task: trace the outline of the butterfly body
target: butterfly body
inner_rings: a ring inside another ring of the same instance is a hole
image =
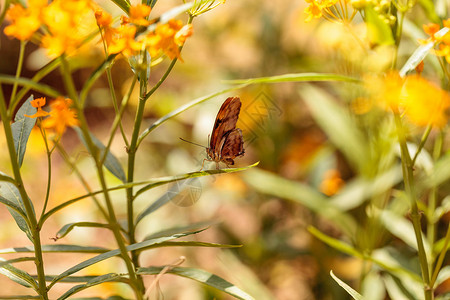
[[[229,97],[224,102],[218,112],[212,132],[209,146],[206,151],[209,158],[207,160],[216,162],[216,168],[219,169],[219,163],[223,161],[227,166],[234,165],[234,158],[244,155],[245,152],[243,146],[243,137],[241,129],[235,127],[240,113],[241,103],[239,97]]]

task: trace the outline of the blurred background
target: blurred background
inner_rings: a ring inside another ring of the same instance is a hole
[[[243,246],[235,249],[171,247],[148,251],[142,257],[142,266],[170,264],[185,256],[184,266],[199,267],[223,277],[259,300],[272,299],[288,300],[311,299],[350,299],[329,275],[330,270],[350,284],[357,282],[361,271],[361,261],[344,255],[312,237],[305,228],[312,224],[329,235],[339,237],[340,233],[333,225],[297,203],[260,193],[243,173],[206,177],[189,182],[190,188],[183,191],[172,201],[144,219],[138,227],[139,239],[155,232],[199,222],[210,225],[209,229],[186,239]],[[305,72],[339,72],[336,61],[343,58],[333,49],[333,32],[316,22],[305,23],[305,1],[230,0],[194,20],[194,34],[185,44],[182,54],[184,62],[178,62],[168,79],[148,101],[143,128],[169,112],[194,99],[229,87],[224,80],[239,79]],[[235,160],[238,167],[260,162],[258,167],[294,181],[307,183],[321,193],[333,194],[353,175],[339,154],[329,144],[326,137],[313,121],[299,95],[300,84],[280,83],[271,85],[254,85],[210,100],[194,107],[159,127],[147,137],[138,152],[135,180],[148,180],[155,177],[198,171],[206,155],[205,149],[180,141],[180,137],[206,146],[218,110],[227,96],[239,96],[243,102],[238,125],[244,133],[245,156]],[[77,221],[102,220],[91,200],[84,200],[58,213],[45,224],[42,235],[43,244],[65,244],[100,245],[115,249],[114,237],[106,230],[77,228],[66,237],[55,242],[51,239],[64,224]],[[38,211],[42,208],[47,172],[47,165],[42,139],[37,131],[31,135],[22,169],[27,187]],[[100,140],[105,141],[114,117],[106,76],[98,80],[88,98],[86,113],[91,129]],[[152,294],[153,299],[232,299],[228,295],[183,278],[165,274]],[[55,154],[53,159],[51,207],[84,193],[84,189],[59,155]],[[95,190],[97,181],[92,162],[73,130],[68,130],[61,142]],[[29,242],[13,221],[5,207],[0,206],[0,248],[27,246]],[[102,60],[101,47],[91,47],[77,57],[74,77],[79,87]],[[0,34],[0,74],[15,74],[19,43]],[[62,272],[77,262],[92,256],[87,254],[44,254],[47,274]],[[119,99],[126,93],[132,74],[126,61],[119,58],[112,69],[116,92]],[[29,78],[47,61],[42,52],[29,43],[23,76]],[[128,288],[120,284],[105,284],[79,294],[83,296],[120,294],[131,298]],[[152,189],[136,200],[136,211],[142,210],[175,187],[171,185]],[[119,260],[112,259],[89,268],[84,274],[106,273],[124,269]],[[131,132],[138,92],[136,88],[123,119],[124,127]],[[30,292],[4,277],[0,277],[3,295]],[[118,133],[110,150],[125,164],[127,155],[121,137]],[[156,16],[182,1],[159,1],[151,15]],[[118,213],[126,211],[124,192],[113,192],[114,202]],[[43,82],[57,88],[63,87],[58,70],[44,78]],[[157,82],[168,64],[167,60],[151,70],[151,85]],[[0,154],[0,171],[10,174],[8,154],[4,146]],[[69,288],[71,284],[61,284],[51,291],[56,295]],[[122,13],[106,2],[101,4],[114,16]],[[316,84],[331,91],[338,89],[338,84]],[[110,185],[120,184],[112,175],[108,179]],[[32,264],[20,263],[23,268],[33,270]],[[0,144],[4,144],[4,131],[0,131]],[[149,275],[145,280],[149,283],[155,279]],[[207,168],[215,168],[214,164],[206,164]],[[11,93],[5,86],[5,94]]]

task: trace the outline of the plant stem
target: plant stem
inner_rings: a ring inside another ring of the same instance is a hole
[[[419,260],[422,274],[422,278],[424,285],[424,294],[426,300],[433,300],[433,294],[430,285],[430,277],[427,258],[422,237],[420,218],[421,218],[416,200],[416,194],[414,181],[412,161],[407,146],[406,137],[404,133],[404,129],[402,125],[400,116],[398,112],[394,112],[394,116],[401,150],[401,157],[403,176],[406,193],[410,200],[411,204],[411,217],[417,243]]]
[[[25,47],[27,43],[26,41],[22,41],[20,42],[19,59],[17,65],[16,72],[16,76],[15,74],[16,79],[20,78],[21,73],[23,65],[24,57]],[[18,84],[16,81],[13,85],[13,87],[10,99],[11,99],[11,102],[15,102],[14,100],[15,98],[18,86]]]
[[[69,95],[73,101],[78,114],[78,118],[80,122],[80,130],[81,130],[89,152],[95,161],[97,172],[103,192],[108,213],[108,222],[110,226],[121,253],[121,255],[126,265],[130,279],[130,284],[135,294],[137,300],[143,300],[143,294],[140,289],[135,267],[132,262],[128,254],[121,231],[121,227],[117,220],[112,202],[108,193],[108,189],[104,175],[103,166],[100,162],[99,155],[99,149],[94,144],[91,137],[81,104],[78,100],[77,94],[70,74],[67,62],[64,56],[61,56],[62,76]]]
[[[32,203],[26,192],[22,178],[14,145],[14,141],[11,126],[11,115],[8,114],[5,100],[4,98],[2,89],[0,87],[0,114],[2,121],[11,163],[15,181],[25,208],[25,211],[28,219],[27,222],[31,232],[35,255],[35,262],[38,280],[38,292],[41,298],[41,299],[48,300],[47,288],[46,284],[45,275],[40,237],[40,227],[38,226]]]

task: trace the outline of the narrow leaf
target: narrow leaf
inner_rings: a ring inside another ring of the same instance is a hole
[[[129,1],[125,0],[112,0],[112,2],[113,2],[126,13],[128,14],[129,10],[129,8],[131,5]]]
[[[417,250],[417,242],[415,238],[415,234],[414,229],[411,222],[400,216],[391,211],[386,210],[382,211],[380,219],[385,228],[392,234],[400,239],[412,248]],[[427,254],[427,257],[431,257],[430,246],[427,240],[423,238],[424,247]]]
[[[348,214],[342,212],[330,203],[324,195],[307,185],[302,183],[288,180],[276,174],[254,168],[242,174],[244,181],[254,188],[256,191],[295,202],[303,205],[314,212],[334,222],[338,227],[350,236],[353,236],[357,225],[354,219]]]
[[[26,272],[22,270],[12,266],[11,264],[7,264],[0,267],[0,274],[2,274],[6,276],[13,281],[23,286],[28,288],[32,288],[37,291],[38,290],[38,286],[36,281]],[[5,261],[4,259],[0,258],[0,261]]]
[[[27,237],[32,241],[32,234],[26,220],[26,211],[19,191],[15,185],[8,182],[6,182],[0,185],[0,194],[4,200],[0,202],[8,205],[8,209],[11,214],[15,220],[18,226],[22,231],[26,233]],[[7,202],[10,204],[9,206]],[[33,212],[34,214],[34,207]],[[19,209],[20,207],[20,213]]]
[[[1,259],[0,262],[0,268],[6,265],[7,265],[18,262],[30,261],[34,261],[35,259],[35,257],[18,257],[20,258],[16,258],[2,261]]]
[[[191,268],[181,267],[161,266],[163,267],[159,267],[139,268],[137,273],[143,275],[156,275],[160,273],[164,270],[168,273],[192,279],[217,289],[222,291],[239,299],[249,300],[254,298],[237,287],[231,283],[222,278],[218,276],[203,270]]]
[[[67,245],[61,244],[63,245],[42,245],[42,252],[47,253],[104,253],[110,251],[110,249],[99,247],[93,247],[73,245]],[[0,254],[15,253],[34,253],[34,246],[30,246],[26,247],[18,247],[12,248],[0,249]]]
[[[115,281],[113,282],[121,281],[125,282],[125,280],[121,275],[114,273],[110,273],[108,274],[102,275],[94,278],[84,284],[74,286],[65,293],[60,297],[59,296],[58,300],[68,299],[67,298],[77,293],[90,287],[91,287],[107,282]]]
[[[146,240],[160,237],[174,235],[174,234],[183,233],[200,230],[200,229],[208,227],[214,225],[219,224],[219,221],[203,221],[205,222],[200,222],[187,225],[188,226],[183,226],[166,229],[146,236],[143,240]]]
[[[146,185],[136,192],[136,197],[142,193],[148,190],[161,185],[181,180],[185,179],[205,176],[226,173],[231,173],[246,170],[253,167],[258,166],[259,162],[253,164],[245,167],[236,168],[207,170],[203,171],[188,173],[179,175],[162,177],[153,180],[149,180],[150,184]]]
[[[358,130],[358,126],[346,110],[331,99],[329,95],[322,91],[309,85],[303,85],[299,90],[300,94],[310,110],[313,117],[317,123],[337,148],[345,155],[347,159],[359,173],[364,174],[364,170],[367,164],[367,156],[369,152],[367,148],[367,144],[362,133]]]
[[[335,249],[355,257],[364,258],[364,256],[352,246],[349,244],[343,242],[334,238],[328,236],[321,232],[317,229],[312,226],[308,226],[308,231],[312,234],[317,238]]]
[[[7,75],[0,75],[0,83],[14,84],[16,83],[22,86],[29,88],[53,98],[56,98],[61,95],[60,92],[57,91],[53,88],[47,85],[41,83],[35,82],[29,79],[23,78],[16,78],[15,76]]]
[[[55,284],[62,279],[83,269],[99,262],[107,259],[121,254],[120,249],[116,249],[105,253],[103,253],[80,263],[74,266],[65,271],[53,279],[49,286],[49,288]],[[188,235],[186,234],[171,235],[173,236],[159,238],[145,241],[127,246],[127,251],[133,251],[141,249],[150,247],[157,244],[170,240],[179,238]]]
[[[103,228],[107,228],[111,227],[107,224],[98,223],[94,222],[76,222],[74,223],[70,223],[65,225],[57,232],[55,240],[63,238],[65,236],[76,227],[86,227]]]
[[[15,180],[11,177],[5,174],[0,172],[0,181],[2,181],[9,182],[14,184],[15,182]]]
[[[104,164],[105,167],[117,178],[123,182],[125,182],[126,178],[125,173],[118,159],[108,150]],[[100,151],[99,157],[102,157],[106,147],[92,134],[90,134],[92,140],[95,145]],[[83,134],[79,128],[75,127],[74,127],[79,137],[87,148],[87,144],[84,138]]]
[[[293,73],[291,74],[286,74],[274,76],[266,77],[255,78],[232,80],[226,80],[225,83],[232,84],[255,84],[270,83],[293,82],[306,82],[329,81],[341,81],[357,83],[361,82],[358,78],[351,77],[335,74],[331,74],[309,73]]]
[[[239,248],[243,246],[241,245],[218,244],[216,243],[199,242],[193,241],[182,241],[176,242],[166,241],[168,242],[164,242],[156,244],[151,246],[151,248],[170,247],[200,247],[221,248]],[[141,250],[136,251],[138,252],[143,251]],[[143,249],[143,250],[147,250],[148,249]]]
[[[347,291],[347,292],[353,299],[358,300],[363,300],[363,299],[362,295],[357,292],[344,282],[334,275],[333,271],[330,271],[330,274],[333,279],[345,290]]]
[[[32,130],[36,122],[37,118],[32,118],[24,116],[27,115],[31,116],[36,113],[37,109],[32,106],[31,102],[34,98],[32,94],[23,104],[18,110],[14,119],[14,123],[12,123],[11,127],[13,135],[14,144],[17,156],[19,167],[21,167],[23,162],[24,157],[28,140]]]
[[[192,180],[197,180],[194,178],[189,178],[180,182],[179,181],[167,190],[166,192],[139,214],[136,220],[136,225],[144,218],[172,200],[176,197],[186,189],[192,188]]]

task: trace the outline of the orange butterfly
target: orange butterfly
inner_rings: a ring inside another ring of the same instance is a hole
[[[219,169],[219,163],[223,161],[227,166],[234,165],[234,159],[237,157],[243,156],[245,152],[243,146],[243,136],[240,128],[236,128],[236,124],[239,116],[241,105],[240,97],[229,97],[224,102],[218,112],[212,132],[209,147],[205,148],[209,159],[203,159],[202,168],[205,161],[214,161],[216,164],[216,169]]]

